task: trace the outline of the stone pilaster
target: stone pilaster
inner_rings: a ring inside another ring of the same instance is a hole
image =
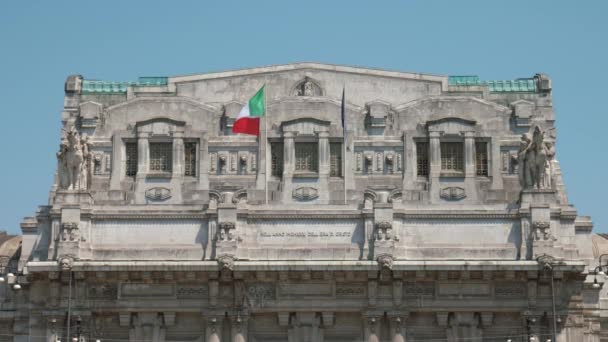
[[[207,342],[222,342],[222,338],[223,324],[224,316],[208,316],[206,319],[206,331],[205,333]]]
[[[325,131],[319,131],[318,134],[319,143],[318,141],[319,155],[319,177],[327,177],[330,172],[330,155],[329,136],[329,132]]]
[[[110,190],[121,190],[121,181],[124,176],[124,171],[126,156],[126,150],[125,145],[122,138],[119,134],[115,134],[112,138],[112,158],[111,171]]]
[[[329,131],[319,131],[318,133],[319,143],[318,141],[319,157],[319,189],[322,191],[319,191],[319,201],[324,203],[328,203],[330,197],[329,195],[329,191],[324,191],[321,189],[329,189],[330,161],[330,154],[329,135]]]
[[[476,173],[475,166],[475,145],[474,132],[470,131],[466,131],[468,132],[464,132],[464,145],[465,149],[464,154],[464,159],[465,163],[464,168],[465,174],[465,178],[471,178],[475,177]]]
[[[284,158],[283,179],[291,179],[295,171],[295,144],[294,139],[296,134],[292,132],[284,132],[283,136]]]
[[[441,161],[440,138],[440,132],[429,132],[429,157],[430,171],[429,169],[431,179],[435,178],[439,178],[441,171]]]
[[[363,328],[364,334],[363,341],[368,342],[380,342],[381,318],[382,316],[378,313],[367,313],[363,315]]]
[[[184,173],[184,166],[185,158],[184,147],[183,132],[174,132],[173,135],[172,154],[173,152],[172,169],[172,178],[179,178],[183,177]]]
[[[138,156],[138,162],[137,179],[144,178],[148,172],[149,168],[148,169],[149,161],[149,132],[138,132],[137,140]]]
[[[441,160],[440,139],[441,133],[432,131],[433,132],[429,132],[429,192],[430,198],[434,201],[438,201],[440,192],[440,181],[439,181],[441,173]]]
[[[389,325],[391,340],[391,342],[407,342],[406,329],[406,321],[410,315],[407,313],[390,313],[388,317],[389,319]]]
[[[231,317],[231,342],[246,342],[248,334],[248,316],[244,315],[237,315]]]

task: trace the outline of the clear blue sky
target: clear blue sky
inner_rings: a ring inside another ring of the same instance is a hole
[[[608,232],[607,182],[602,178],[608,169],[608,115],[606,107],[608,71],[608,1],[261,1],[105,1],[3,1],[0,6],[0,111],[2,118],[0,141],[1,161],[0,228],[16,234],[22,217],[34,214],[38,205],[47,203],[56,163],[55,155],[60,139],[60,114],[63,103],[63,84],[68,74],[81,74],[90,79],[133,80],[140,76],[175,75],[305,61],[310,61],[439,74],[477,74],[483,79],[511,79],[543,72],[552,76],[558,133],[558,152],[570,200],[582,215],[592,215],[596,232]]]

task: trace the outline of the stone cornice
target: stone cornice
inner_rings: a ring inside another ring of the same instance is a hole
[[[303,62],[305,63],[297,63],[281,65],[276,65],[227,71],[170,77],[168,83],[177,83],[192,82],[216,79],[263,74],[310,69],[327,71],[374,76],[404,79],[441,83],[443,91],[448,89],[448,77],[444,76],[416,73],[411,73],[359,67],[336,65],[321,63]]]
[[[458,271],[463,270],[472,271],[538,271],[540,267],[537,261],[498,260],[394,260],[392,267],[392,271]],[[313,260],[306,261],[296,260],[267,261],[235,260],[234,265],[234,271],[349,271],[378,271],[378,265],[376,261],[349,260],[339,261]],[[103,272],[128,271],[219,271],[219,265],[215,260],[207,261],[74,261],[72,271],[99,271]],[[56,272],[60,270],[59,264],[54,261],[44,261],[42,262],[28,262],[26,266],[29,273],[44,272]],[[560,261],[553,270],[567,272],[583,272],[586,266],[584,261],[574,260]]]

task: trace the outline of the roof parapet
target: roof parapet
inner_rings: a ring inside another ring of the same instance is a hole
[[[520,78],[512,80],[481,80],[477,75],[470,75],[448,76],[448,86],[488,86],[490,92],[498,93],[503,92],[522,92],[533,93],[550,91],[551,87],[549,78],[543,74],[537,74],[531,78]]]
[[[168,77],[139,77],[137,81],[127,81],[123,82],[92,80],[82,80],[82,94],[126,94],[128,87],[159,87],[168,85]]]

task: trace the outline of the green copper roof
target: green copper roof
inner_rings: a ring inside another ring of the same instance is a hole
[[[484,81],[480,80],[478,76],[472,75],[468,76],[449,76],[448,81],[448,85],[462,85],[467,86],[469,85],[488,86],[490,92],[537,92],[537,83],[535,78],[523,78],[512,80],[496,80]]]
[[[92,80],[83,80],[82,85],[82,93],[86,94],[90,94],[94,93],[99,94],[122,94],[126,93],[129,86],[136,87],[164,86],[168,84],[168,77],[139,77],[137,81],[123,82],[104,81]]]

